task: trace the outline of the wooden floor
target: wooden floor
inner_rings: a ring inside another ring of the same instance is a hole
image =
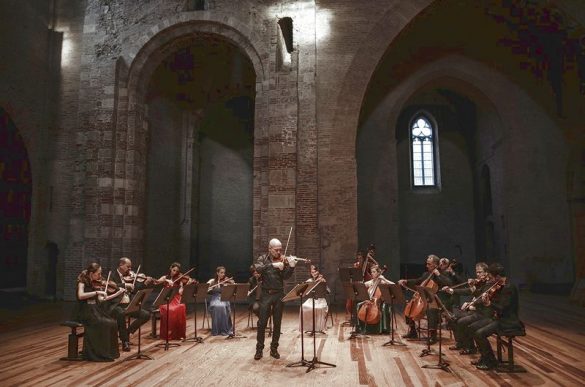
[[[46,385],[75,386],[81,385],[142,386],[162,385],[219,386],[325,386],[466,386],[560,386],[584,385],[585,376],[585,309],[572,305],[565,298],[524,294],[521,299],[522,317],[526,325],[527,336],[518,339],[515,348],[516,361],[529,371],[524,374],[506,374],[478,371],[468,362],[476,357],[464,356],[446,350],[451,372],[420,368],[425,364],[437,363],[437,356],[418,357],[425,345],[418,343],[408,342],[406,347],[383,347],[389,336],[372,336],[368,339],[348,340],[350,328],[341,325],[344,313],[334,314],[336,324],[324,335],[318,335],[316,343],[318,360],[336,364],[336,368],[319,368],[307,374],[305,367],[287,368],[287,364],[301,359],[301,343],[297,325],[298,308],[288,308],[285,313],[279,350],[282,356],[280,360],[272,359],[265,348],[265,356],[259,361],[252,360],[255,350],[255,330],[247,327],[247,314],[241,305],[238,309],[237,328],[246,338],[229,340],[211,336],[208,329],[201,330],[201,315],[197,316],[199,333],[205,340],[203,344],[185,342],[167,351],[155,346],[160,340],[149,339],[150,323],[143,326],[142,347],[155,360],[138,360],[122,361],[130,355],[123,353],[120,359],[112,363],[70,362],[58,360],[66,351],[68,329],[58,325],[69,306],[63,303],[46,303],[34,305],[18,311],[1,310],[0,331],[0,382],[2,386]],[[313,340],[305,338],[305,359],[313,359]],[[193,335],[193,314],[188,315],[188,334]],[[445,348],[453,343],[448,334],[443,342]],[[399,330],[402,334],[406,328],[400,317]],[[138,344],[135,335],[132,343]],[[130,354],[135,353],[135,344]]]

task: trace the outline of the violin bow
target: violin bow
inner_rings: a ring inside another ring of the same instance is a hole
[[[195,267],[194,267],[190,269],[186,272],[182,274],[176,279],[173,282],[173,284],[182,278],[195,269]]]
[[[135,274],[135,278],[134,279],[132,285],[134,287],[139,273],[140,271],[141,265],[139,264],[138,268]]]
[[[293,226],[291,226],[288,237],[286,246],[285,248],[284,257],[286,257],[286,254],[288,247],[292,232],[293,228]]]

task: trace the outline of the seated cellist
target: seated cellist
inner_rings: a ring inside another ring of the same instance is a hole
[[[389,328],[389,306],[381,301],[381,293],[377,286],[381,284],[395,284],[382,275],[383,270],[377,265],[373,265],[371,268],[372,279],[364,283],[368,291],[370,299],[357,304],[358,316],[358,325],[362,333],[366,333],[369,327],[375,329],[380,333],[387,332]]]

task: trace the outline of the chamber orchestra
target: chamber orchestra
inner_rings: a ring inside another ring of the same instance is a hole
[[[478,370],[491,370],[499,365],[488,337],[495,333],[524,331],[524,326],[518,316],[518,290],[505,275],[504,267],[499,263],[476,262],[474,278],[465,278],[458,261],[429,254],[424,261],[425,271],[415,278],[402,278],[395,283],[387,278],[391,274],[387,266],[377,261],[375,244],[370,244],[366,251],[357,250],[353,263],[338,269],[345,291],[344,298],[346,321],[356,335],[396,333],[395,316],[402,314],[407,330],[401,334],[401,345],[420,342],[430,348],[441,340],[441,329],[450,330],[453,340],[448,350],[461,356],[474,355],[471,362]],[[130,257],[121,257],[118,266],[105,275],[100,264],[93,262],[80,273],[77,280],[77,303],[73,318],[84,327],[82,358],[88,361],[114,361],[120,357],[120,351],[130,351],[130,337],[140,333],[140,327],[152,318],[156,311],[160,316],[160,329],[158,337],[163,340],[185,340],[187,308],[183,299],[184,289],[189,285],[200,283],[194,278],[195,268],[184,270],[179,262],[171,263],[167,273],[156,277],[147,276],[139,267],[134,272]],[[211,318],[211,336],[234,336],[234,320],[230,317],[236,305],[221,295],[226,286],[245,287],[242,297],[232,299],[247,304],[248,318],[257,321],[254,360],[260,360],[264,355],[267,326],[271,326],[269,353],[272,358],[280,359],[279,344],[284,304],[290,297],[287,281],[293,276],[298,263],[302,264],[308,278],[299,284],[304,292],[292,297],[300,298],[298,330],[310,335],[327,335],[327,317],[331,308],[329,283],[318,266],[309,259],[286,255],[286,248],[277,238],[268,242],[266,254],[259,256],[249,268],[250,276],[246,284],[239,284],[224,266],[217,266],[214,277],[206,281],[205,311]],[[129,308],[140,289],[172,289],[171,296],[154,310],[141,303]],[[313,362],[301,361],[301,365],[321,363],[314,358]],[[403,299],[403,305],[395,304],[395,299]]]

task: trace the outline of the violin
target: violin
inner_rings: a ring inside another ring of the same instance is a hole
[[[501,288],[505,286],[507,281],[506,277],[501,277],[495,281],[492,285],[479,296],[473,298],[469,303],[465,303],[461,308],[461,310],[465,311],[476,304],[480,301],[483,301],[488,306],[494,296]]]
[[[230,278],[225,278],[222,280],[214,284],[209,286],[208,291],[208,292],[215,288],[216,287],[220,287],[229,283],[232,284],[236,282],[233,279],[233,277],[228,277]]]
[[[148,276],[143,273],[138,273],[137,275],[134,271],[129,271],[128,275],[124,276],[123,278],[126,283],[132,283],[136,282],[143,283],[147,281],[152,281],[153,279],[152,277]]]

